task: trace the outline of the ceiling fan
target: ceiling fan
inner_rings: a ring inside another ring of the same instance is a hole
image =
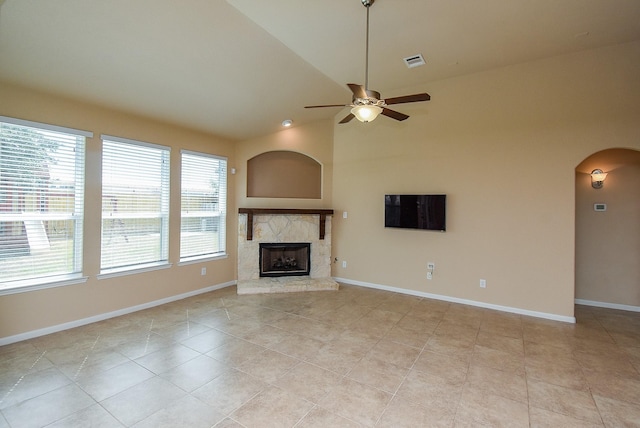
[[[426,101],[430,101],[430,95],[426,93],[422,93],[383,99],[381,97],[381,93],[368,89],[369,37],[369,9],[375,0],[360,0],[367,10],[366,37],[366,55],[365,78],[365,86],[351,83],[347,84],[353,94],[351,104],[341,104],[321,105],[305,106],[305,108],[348,107],[352,107],[349,114],[338,123],[342,124],[351,121],[354,117],[363,122],[368,122],[372,121],[380,114],[391,118],[400,121],[406,120],[409,116],[387,108],[388,105]]]

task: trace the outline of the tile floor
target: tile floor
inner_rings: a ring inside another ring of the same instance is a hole
[[[342,286],[340,291],[239,296],[232,287],[117,318],[0,348],[0,428],[9,427],[362,427],[476,427],[480,426],[531,427],[609,427],[640,426],[640,314],[577,306],[577,325],[573,325],[352,286]]]

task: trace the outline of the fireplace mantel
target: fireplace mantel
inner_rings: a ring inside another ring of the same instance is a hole
[[[327,215],[333,215],[334,211],[333,209],[290,209],[268,208],[239,208],[239,214],[247,214],[247,234],[246,238],[249,242],[253,237],[253,215],[319,215],[319,239],[323,241],[325,234],[325,223]]]

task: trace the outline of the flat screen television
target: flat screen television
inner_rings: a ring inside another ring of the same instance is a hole
[[[446,231],[446,195],[419,195],[389,194],[385,196],[385,227],[392,228],[402,228],[441,231]]]

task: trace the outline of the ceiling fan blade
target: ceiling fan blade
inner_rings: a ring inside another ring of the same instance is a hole
[[[338,123],[341,124],[346,123],[350,121],[354,118],[355,118],[354,114],[351,113],[349,114]]]
[[[306,106],[303,108],[316,108],[333,107],[347,107],[351,105],[347,104],[334,104],[332,105],[318,105]]]
[[[426,93],[416,94],[396,97],[385,99],[385,104],[389,105],[414,102],[429,101],[431,97]]]
[[[409,116],[399,112],[385,108],[384,107],[381,113],[381,114],[394,119],[400,121],[406,120]]]
[[[355,98],[367,98],[367,96],[365,88],[361,85],[354,84],[350,83],[346,84],[351,90]]]

